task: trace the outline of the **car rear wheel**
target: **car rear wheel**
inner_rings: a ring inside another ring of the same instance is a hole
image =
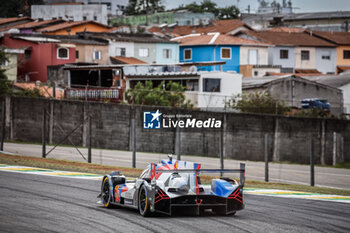
[[[108,177],[104,177],[106,178],[103,180],[102,190],[102,194],[101,198],[104,205],[104,207],[109,208],[111,208],[110,197],[110,187]]]
[[[139,211],[142,216],[146,217],[151,215],[150,208],[150,201],[148,199],[147,190],[145,186],[143,184],[140,188],[139,193],[138,203],[138,207]]]

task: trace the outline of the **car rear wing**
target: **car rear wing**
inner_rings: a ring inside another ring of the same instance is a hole
[[[240,163],[240,169],[182,169],[162,170],[156,170],[154,165],[152,167],[154,170],[152,172],[154,175],[153,177],[151,175],[151,179],[154,177],[155,177],[155,173],[187,173],[191,172],[200,173],[220,173],[220,176],[225,173],[240,173],[240,183],[243,188],[245,181],[245,174],[246,176],[245,169],[245,163]]]

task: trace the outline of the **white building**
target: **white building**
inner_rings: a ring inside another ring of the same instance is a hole
[[[60,19],[76,21],[81,21],[86,20],[93,21],[107,25],[108,21],[107,14],[107,6],[98,4],[92,5],[88,5],[79,4],[75,5],[31,5],[31,17],[35,19],[49,20],[52,19]]]
[[[107,14],[110,15],[114,16],[118,15],[122,15],[128,4],[128,0],[63,0],[45,0],[43,1],[47,4],[55,4],[63,2],[76,3],[84,3],[85,5],[98,4],[106,5],[107,9]]]
[[[225,106],[225,102],[229,100],[232,96],[238,95],[242,93],[242,75],[234,72],[223,72],[219,71],[209,72],[181,72],[181,68],[175,65],[157,66],[138,65],[133,67],[123,67],[126,83],[126,90],[135,86],[139,82],[153,81],[153,86],[158,86],[163,81],[166,83],[170,81],[181,83],[186,89],[185,93],[186,99],[191,101],[195,108],[206,110],[222,110]]]

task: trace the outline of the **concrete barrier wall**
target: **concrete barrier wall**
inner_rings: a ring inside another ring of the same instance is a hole
[[[158,109],[164,114],[189,114],[198,119],[214,118],[223,120],[223,129],[184,129],[180,130],[181,144],[181,155],[196,155],[218,157],[222,149],[225,158],[260,161],[264,160],[264,136],[267,132],[269,139],[269,158],[273,161],[287,161],[306,164],[310,162],[311,143],[313,139],[316,163],[333,164],[334,154],[337,162],[350,162],[350,121],[334,119],[324,119],[298,118],[255,114],[219,113],[200,111],[189,111],[167,108],[135,106],[109,103],[98,103],[78,101],[64,101],[32,98],[6,97],[6,139],[40,143],[42,139],[43,108],[47,114],[46,122],[47,142],[53,144],[61,142],[68,145],[86,146],[88,141],[88,124],[87,117],[91,115],[92,123],[92,146],[98,148],[125,150],[132,150],[131,118],[135,116],[136,128],[136,151],[167,153],[177,153],[177,129],[143,129],[142,120],[143,111],[154,111]],[[63,140],[74,128],[75,130],[68,139]],[[221,139],[224,145],[221,149]]]

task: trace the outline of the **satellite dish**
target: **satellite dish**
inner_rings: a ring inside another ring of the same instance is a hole
[[[190,73],[191,72],[197,72],[197,67],[193,65],[189,68]]]

